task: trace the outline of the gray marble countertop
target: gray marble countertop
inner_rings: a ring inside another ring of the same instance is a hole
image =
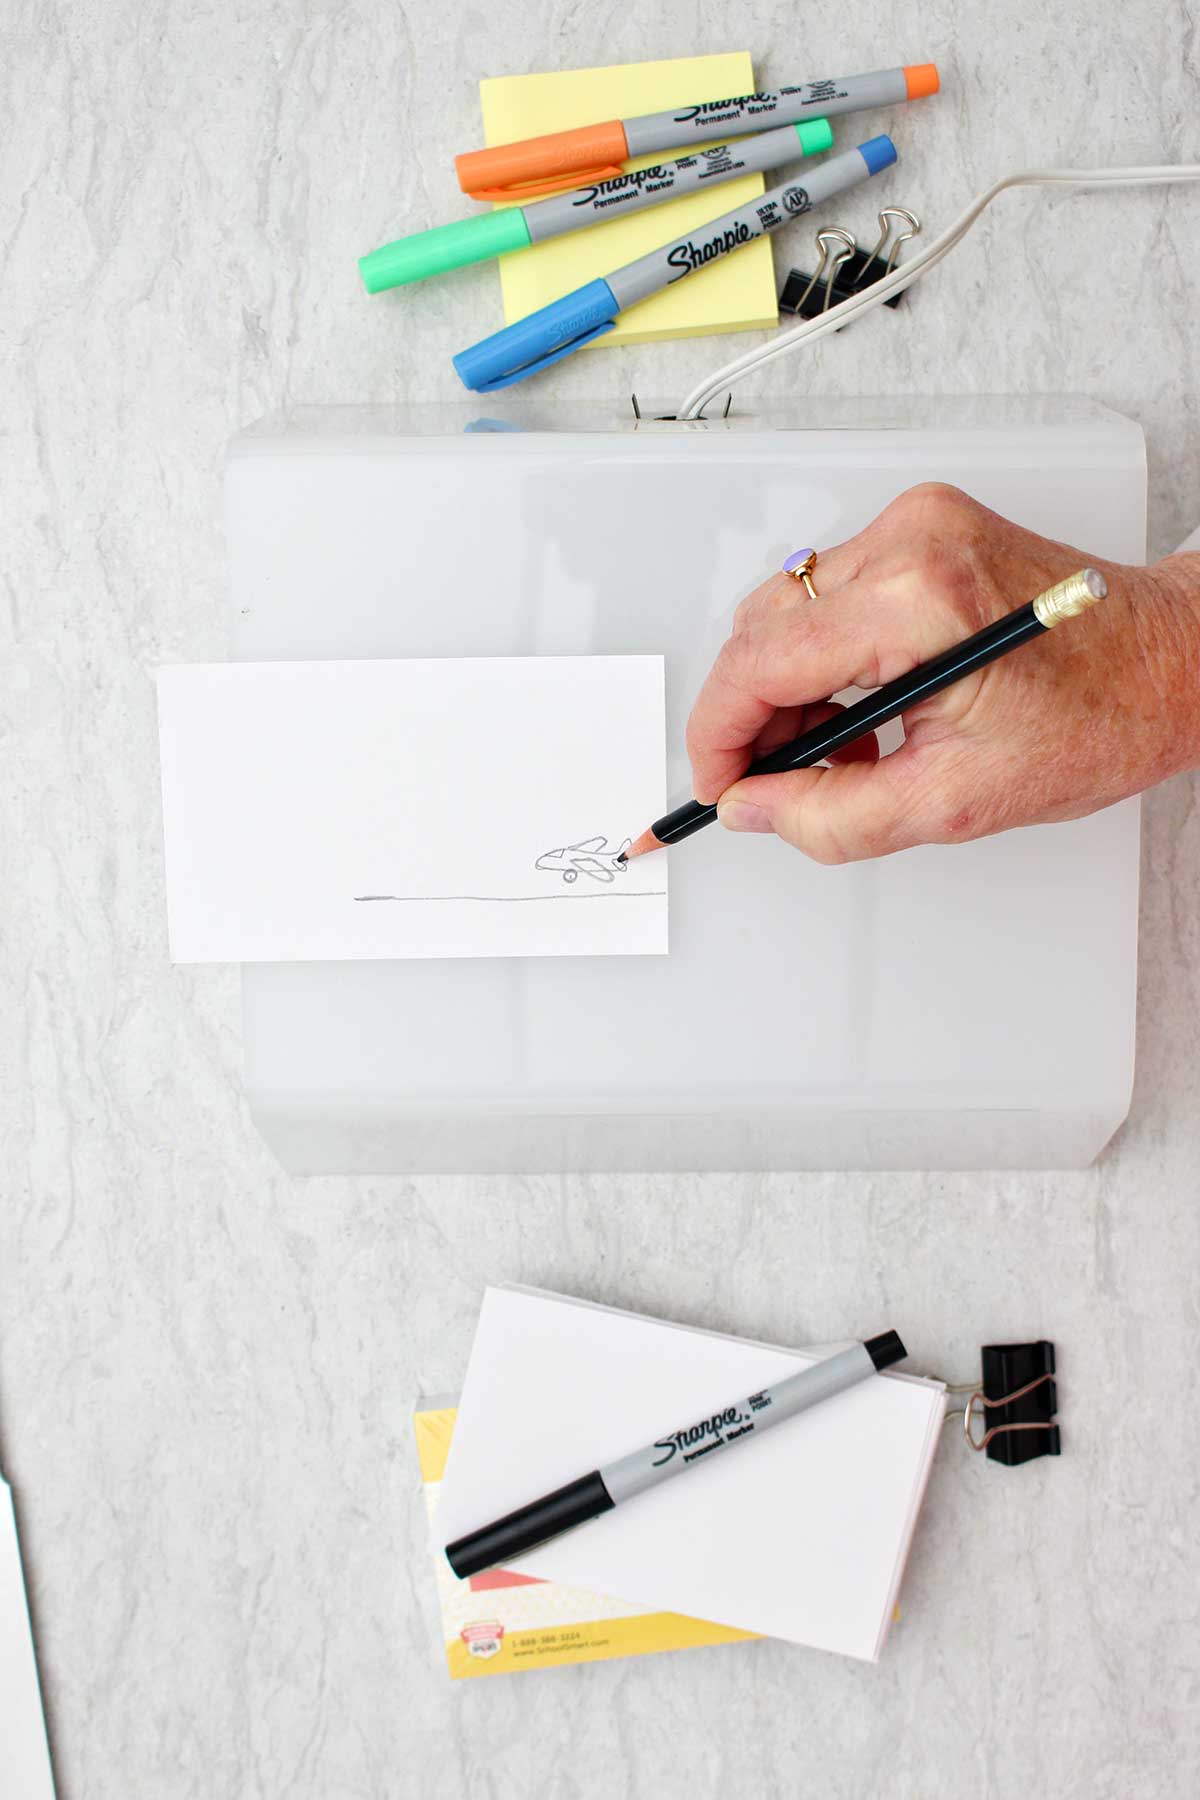
[[[894,126],[906,159],[902,198],[934,227],[1017,164],[1179,160],[1200,152],[1200,27],[1189,0],[1052,0],[1043,7],[873,4],[596,6],[518,6],[186,0],[13,1],[0,24],[0,344],[3,348],[0,841],[5,867],[0,959],[0,1456],[17,1495],[57,1770],[69,1800],[684,1795],[1118,1800],[1194,1793],[1200,1780],[1200,1444],[1187,1400],[1196,1362],[1200,1160],[1200,824],[1194,780],[1171,783],[1146,805],[1139,1068],[1131,1119],[1095,1169],[1077,1174],[295,1181],[283,1176],[251,1129],[240,1091],[236,974],[166,962],[152,668],[224,654],[221,461],[227,438],[261,413],[302,402],[456,398],[449,354],[499,320],[491,273],[477,270],[371,304],[359,293],[354,258],[404,226],[458,216],[451,153],[477,140],[477,76],[748,46],[761,83],[936,57],[944,96]],[[969,1376],[988,1337],[1052,1335],[1059,1345],[1065,1455],[1010,1475],[947,1443],[939,1459],[904,1592],[904,1615],[876,1669],[766,1643],[451,1687],[441,1664],[408,1427],[413,1398],[457,1387],[484,1283],[521,1280],[783,1343],[835,1339],[860,1312],[904,1322],[916,1367]],[[1008,194],[961,249],[913,293],[906,324],[877,315],[769,378],[812,393],[1084,392],[1140,420],[1150,443],[1152,555],[1171,549],[1200,519],[1197,194]],[[545,383],[561,398],[683,392],[734,344],[690,341],[579,358]],[[857,195],[839,213],[866,235],[873,202]]]

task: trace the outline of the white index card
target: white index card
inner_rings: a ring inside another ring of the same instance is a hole
[[[21,1800],[54,1800],[54,1789],[11,1492],[0,1476],[0,1791]]]
[[[944,1421],[944,1384],[891,1371],[876,1375],[719,1457],[715,1457],[506,1563],[516,1572],[866,1660],[878,1658],[894,1612],[902,1573]],[[440,1496],[435,1530],[438,1548],[569,1482],[806,1366],[822,1353],[789,1351],[526,1288],[486,1289]]]
[[[667,858],[663,853],[621,864],[620,850],[665,807],[664,660],[656,655],[194,665],[160,669],[158,687],[170,952],[175,962],[319,960],[665,953],[667,946]]]

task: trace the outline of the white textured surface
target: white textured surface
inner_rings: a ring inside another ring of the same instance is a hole
[[[548,7],[450,6],[9,2],[0,25],[3,602],[3,1165],[0,1198],[0,1434],[18,1504],[62,1791],[69,1797],[359,1796],[810,1795],[821,1800],[1190,1795],[1200,1775],[1197,1495],[1200,1455],[1187,1401],[1196,1361],[1200,821],[1188,780],[1155,794],[1147,809],[1140,1068],[1132,1120],[1096,1170],[1073,1176],[294,1182],[281,1178],[249,1128],[239,1091],[236,977],[166,965],[151,668],[224,653],[219,474],[228,435],[283,402],[453,397],[448,355],[499,316],[486,270],[367,303],[353,258],[402,227],[455,215],[451,151],[473,143],[477,75],[749,44],[762,82],[937,56],[947,92],[895,131],[909,157],[892,191],[935,225],[1014,162],[1195,156],[1200,44],[1188,4],[903,5]],[[520,1279],[784,1342],[830,1338],[895,1320],[921,1368],[968,1375],[980,1339],[1048,1333],[1059,1342],[1066,1455],[1009,1475],[948,1444],[935,1474],[897,1629],[878,1670],[762,1644],[450,1689],[438,1660],[407,1421],[412,1398],[457,1382],[483,1282]],[[895,318],[872,318],[785,376],[811,392],[1084,391],[1142,420],[1150,441],[1154,553],[1196,525],[1198,200],[1179,194],[1008,197]],[[728,339],[575,359],[546,392],[682,391],[727,352]],[[865,232],[872,203],[859,196],[838,215]]]

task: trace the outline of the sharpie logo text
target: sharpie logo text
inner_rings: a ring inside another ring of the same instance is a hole
[[[573,313],[569,317],[558,324],[549,348],[557,348],[563,344],[572,342],[578,337],[598,325],[610,323],[612,318],[611,312],[600,305],[594,305]]]
[[[757,234],[743,221],[739,221],[699,244],[689,239],[672,247],[666,258],[668,264],[675,272],[669,279],[674,281],[728,252],[748,242]]]
[[[675,114],[673,118],[681,123],[703,120],[732,108],[769,105],[776,100],[776,94],[768,92],[757,92],[752,94],[704,103],[686,108]]]
[[[731,1438],[753,1429],[752,1423],[737,1406],[731,1406],[723,1411],[706,1418],[655,1443],[654,1447],[663,1453],[651,1465],[657,1469],[672,1461],[676,1454],[682,1454],[685,1462],[719,1447]]]
[[[612,178],[580,189],[577,196],[571,201],[574,206],[586,206],[610,197],[623,196],[674,181],[676,172],[668,166],[655,165],[642,169],[622,173]]]

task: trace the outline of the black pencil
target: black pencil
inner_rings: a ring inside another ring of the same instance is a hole
[[[745,773],[746,777],[810,767],[981,667],[1089,608],[1105,596],[1108,586],[1097,569],[1085,568],[948,650],[880,688],[794,740],[752,763]],[[623,860],[629,860],[667,845],[679,842],[716,820],[718,807],[692,800],[652,823],[631,845]]]

